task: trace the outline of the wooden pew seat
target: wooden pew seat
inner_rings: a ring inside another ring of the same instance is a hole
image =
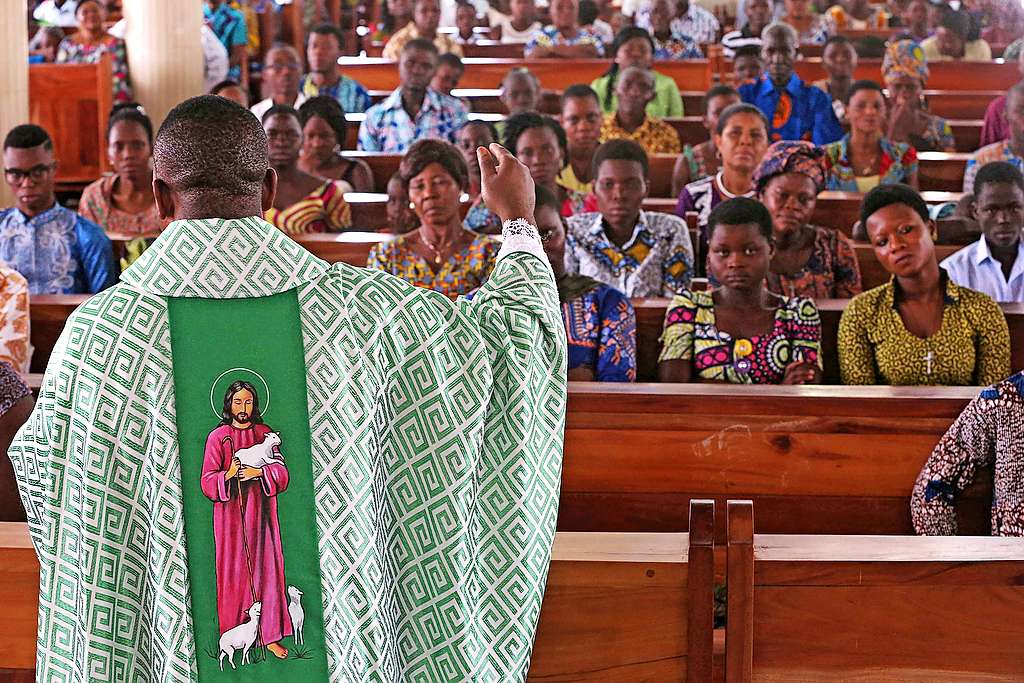
[[[712,497],[721,507],[727,498],[751,498],[760,509],[758,530],[766,533],[913,534],[908,501],[916,477],[935,444],[977,392],[978,388],[922,387],[735,386],[707,384],[669,385],[654,384],[570,383],[558,528],[567,531],[686,531],[688,501]],[[960,498],[958,508],[961,534],[988,534],[991,497],[991,476],[985,471]],[[725,540],[725,523],[719,525],[717,539]]]
[[[844,680],[1019,680],[1024,679],[1024,661],[1019,648],[1024,635],[1024,585],[1024,546],[1020,539],[947,537],[801,536],[752,533],[761,513],[754,516],[749,501],[732,501],[729,506],[728,585],[728,623],[726,639],[726,679],[730,681],[775,680],[825,681]]]

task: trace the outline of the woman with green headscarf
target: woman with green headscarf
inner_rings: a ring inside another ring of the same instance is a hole
[[[931,151],[956,152],[955,140],[950,125],[946,120],[931,114],[927,111],[923,93],[929,76],[929,71],[924,53],[919,44],[911,40],[901,40],[888,44],[882,65],[882,72],[889,95],[890,102],[887,138],[893,141],[909,143],[918,151]]]

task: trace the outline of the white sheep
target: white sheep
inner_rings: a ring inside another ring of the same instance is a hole
[[[288,611],[292,622],[296,644],[303,644],[303,637],[304,611],[301,605],[301,597],[304,593],[294,586],[288,586],[287,590],[289,597]]]
[[[276,432],[268,432],[262,442],[249,447],[238,450],[235,454],[243,467],[260,468],[272,463],[284,464],[283,458],[273,452],[273,447],[281,445],[281,436]]]
[[[244,665],[249,663],[249,652],[256,640],[261,609],[261,602],[257,601],[248,609],[249,620],[225,632],[220,639],[220,653],[219,662],[221,671],[223,671],[223,660],[227,657],[232,669],[236,668],[233,661],[234,652],[241,649],[243,652],[240,664]]]

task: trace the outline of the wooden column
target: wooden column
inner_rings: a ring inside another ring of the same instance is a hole
[[[26,0],[0,0],[0,17],[4,18],[0,23],[0,81],[3,85],[0,97],[0,140],[12,127],[29,121],[28,67],[28,40],[24,19],[27,11]],[[13,205],[15,198],[6,183],[0,179],[0,207],[8,207]]]
[[[127,22],[126,37],[130,73],[136,100],[143,104],[157,128],[168,111],[181,101],[203,93],[203,55],[200,40],[202,21],[202,3],[183,0],[123,0],[124,16]]]

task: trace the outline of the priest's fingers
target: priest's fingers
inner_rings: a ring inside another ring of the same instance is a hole
[[[490,146],[486,159],[481,153],[479,157],[481,164],[481,181],[482,193],[486,206],[504,221],[520,218],[533,222],[533,213],[535,204],[534,183],[528,169],[502,146],[495,143]]]

